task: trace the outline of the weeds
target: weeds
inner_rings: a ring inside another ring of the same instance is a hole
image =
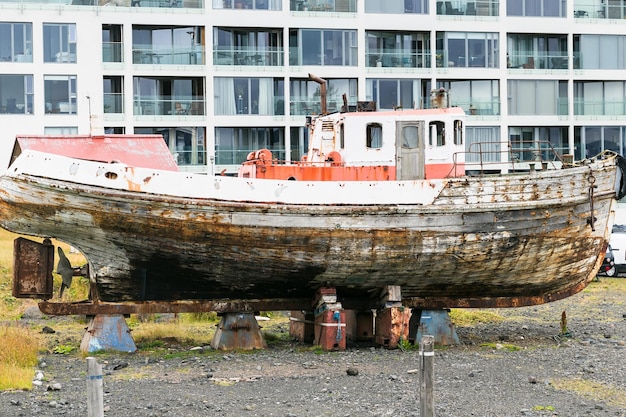
[[[41,345],[39,337],[29,329],[22,327],[10,325],[4,325],[0,327],[0,390],[15,389],[30,389],[32,386],[33,368],[37,365],[37,356]]]

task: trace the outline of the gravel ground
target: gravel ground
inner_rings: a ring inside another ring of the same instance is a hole
[[[181,417],[214,416],[270,416],[293,417],[322,416],[419,416],[418,350],[389,350],[368,346],[351,347],[345,352],[317,353],[300,345],[282,345],[251,353],[213,351],[209,348],[172,347],[169,355],[148,353],[96,355],[98,362],[104,366],[105,416],[172,416]],[[434,361],[435,417],[495,416],[562,416],[573,417],[626,416],[626,293],[611,284],[623,279],[603,279],[580,294],[548,305],[496,311],[508,319],[499,323],[456,328],[462,345],[437,349]],[[34,385],[31,391],[0,392],[0,416],[87,416],[85,375],[87,369],[86,360],[78,354],[61,355],[49,353],[40,358],[40,370],[44,376],[41,387]],[[567,311],[569,337],[559,336],[561,312]],[[348,375],[347,369],[358,371],[358,375]]]

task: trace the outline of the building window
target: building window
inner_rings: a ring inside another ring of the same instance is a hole
[[[626,69],[626,36],[620,35],[582,34],[584,35],[574,35],[573,43],[574,47],[574,69]]]
[[[312,115],[321,113],[321,88],[320,84],[309,79],[290,79],[290,115]],[[330,113],[339,111],[343,105],[343,94],[346,94],[347,100],[349,106],[356,106],[357,100],[357,79],[326,79],[327,87],[327,111]]]
[[[32,23],[17,23],[7,22],[5,23],[0,23],[0,62],[33,62],[32,49]]]
[[[304,11],[327,12],[357,13],[357,0],[330,0],[332,1],[324,0],[290,0],[290,11]]]
[[[204,90],[204,77],[182,78],[146,77],[134,77],[133,82],[134,106],[133,113],[136,115],[203,115],[205,107]]]
[[[556,154],[562,155],[569,152],[568,141],[568,128],[564,126],[540,127],[515,127],[509,127],[509,136],[511,157],[513,162],[552,161],[556,160]]]
[[[436,63],[437,67],[468,67],[499,68],[499,35],[495,33],[469,32],[438,32],[436,42]]]
[[[542,69],[568,69],[568,62],[567,34],[552,34],[548,35],[540,34],[507,34],[507,68]]]
[[[172,27],[168,26],[157,27],[151,26],[133,26],[133,37],[132,41],[133,59],[134,64],[192,65],[204,65],[205,61],[204,54],[204,28],[197,26]]]
[[[626,115],[626,82],[622,81],[574,81],[574,115]]]
[[[282,0],[213,0],[213,9],[244,9],[267,10],[282,10]]]
[[[596,156],[604,150],[611,150],[623,155],[626,150],[626,126],[576,126],[574,129],[574,137],[575,159],[580,160],[590,157]]]
[[[217,77],[214,79],[215,111],[215,115],[231,115],[244,114],[267,115],[284,115],[285,111],[284,96],[284,82],[282,78],[221,78]]]
[[[104,113],[124,113],[124,109],[123,104],[124,100],[123,87],[123,76],[104,76],[103,79],[103,109]]]
[[[290,45],[289,64],[293,66],[308,65],[357,66],[357,30],[330,30],[308,29],[295,29],[290,31]]]
[[[273,157],[284,161],[286,154],[284,132],[284,128],[272,127],[250,127],[246,128],[224,127],[215,128],[215,143],[216,165],[238,165],[244,162],[250,152],[265,148],[272,151]]]
[[[44,130],[44,135],[77,135],[78,133],[78,127],[74,126],[60,126],[56,127],[45,127]]]
[[[561,17],[565,17],[567,9],[567,0],[507,0],[507,16],[530,16]]]
[[[509,115],[568,115],[567,81],[561,80],[508,80],[509,107]]]
[[[44,87],[45,109],[45,113],[66,114],[77,114],[77,77],[66,75],[46,75],[44,78]]]
[[[469,115],[500,115],[500,101],[499,80],[444,80],[438,80],[436,85],[437,89],[442,88],[448,91],[452,91],[451,100],[451,105],[462,108]]]
[[[365,0],[365,12],[370,13],[405,14],[403,13],[412,14],[428,14],[428,0]]]
[[[501,148],[500,128],[495,126],[466,126],[466,155],[465,159],[466,163],[487,162],[498,162],[502,161]]]
[[[499,0],[461,0],[449,1],[437,0],[437,15],[452,15],[483,16],[499,16]]]
[[[157,134],[162,135],[170,151],[176,160],[179,166],[184,166],[207,165],[205,130],[203,127],[163,127],[145,128],[134,128],[134,134]]]
[[[76,62],[76,24],[50,23],[45,23],[43,27],[44,62],[72,63]]]
[[[421,68],[430,66],[430,38],[428,33],[392,32],[370,31],[366,31],[366,65],[370,67],[400,67],[413,68],[417,67]]]
[[[123,127],[118,126],[116,127],[104,127],[104,133],[107,134],[125,134],[125,128]]]
[[[215,65],[260,66],[283,66],[283,31],[279,29],[253,29],[216,27],[214,30],[213,60]]]
[[[33,75],[0,75],[0,113],[5,114],[33,114]]]
[[[416,79],[366,79],[366,100],[375,101],[378,109],[388,110],[397,109],[411,109],[419,107],[420,99],[419,92],[420,84],[420,80]]]
[[[377,149],[382,147],[382,125],[378,123],[369,123],[366,128],[366,147],[369,148]]]
[[[122,25],[102,25],[102,48],[103,62],[123,62],[123,45]]]

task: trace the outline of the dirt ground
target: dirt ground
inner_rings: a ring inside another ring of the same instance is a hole
[[[283,417],[346,416],[419,416],[418,349],[390,350],[368,345],[352,346],[341,352],[323,352],[295,342],[274,343],[267,349],[250,353],[216,351],[207,346],[184,346],[173,344],[159,351],[142,350],[133,354],[106,353],[94,356],[104,367],[105,417],[147,416],[279,416]],[[434,362],[435,416],[440,417],[493,416],[626,417],[626,292],[623,278],[603,278],[581,293],[567,299],[545,305],[494,311],[507,318],[501,322],[456,327],[461,345],[436,348]],[[0,415],[4,417],[23,416],[87,416],[86,358],[77,353],[66,354],[45,353],[40,359],[41,384],[30,391],[0,392]],[[568,334],[562,334],[560,319],[565,310]]]

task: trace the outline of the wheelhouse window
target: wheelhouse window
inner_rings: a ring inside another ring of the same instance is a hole
[[[284,90],[284,82],[282,78],[243,78],[217,77],[214,79],[215,111],[215,115],[230,115],[245,114],[268,115],[285,115]]]
[[[409,149],[417,149],[420,145],[420,129],[416,126],[403,126],[401,131],[402,139],[402,148]]]
[[[337,30],[329,29],[325,30],[313,29],[294,29],[290,31],[289,42],[289,64],[293,66],[308,65],[357,66],[357,30]]]
[[[453,141],[454,145],[462,145],[463,143],[463,122],[460,120],[455,120],[454,123],[454,136]]]
[[[32,49],[32,23],[5,22],[0,24],[0,62],[33,62]]]
[[[0,114],[33,114],[33,75],[12,75],[0,75]]]
[[[436,146],[445,146],[445,123],[440,121],[433,121],[429,123],[429,145],[431,146],[435,145]]]
[[[46,75],[44,78],[44,88],[45,112],[49,114],[77,114],[77,77],[74,75]]]
[[[377,123],[372,123],[367,125],[366,132],[366,147],[369,148],[378,149],[382,147],[382,125]]]
[[[76,44],[77,40],[76,35],[76,24],[50,23],[45,23],[43,26],[43,44],[44,62],[71,63],[76,63]]]

